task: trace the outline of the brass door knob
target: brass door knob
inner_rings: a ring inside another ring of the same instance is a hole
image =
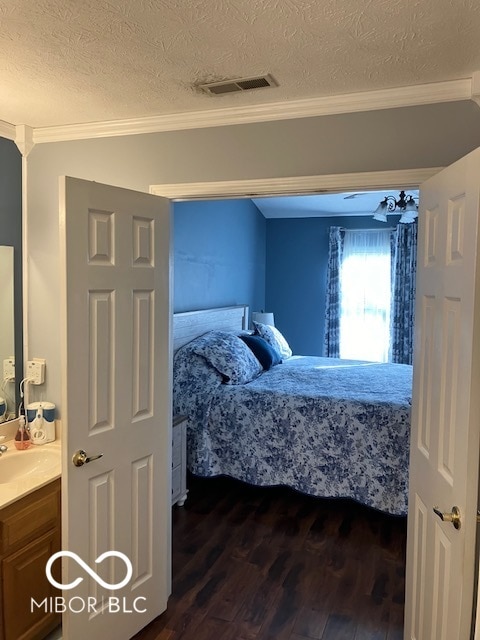
[[[443,521],[452,523],[454,527],[458,530],[461,526],[461,522],[460,511],[457,506],[453,506],[450,513],[444,513],[437,507],[433,507],[434,513]]]
[[[72,459],[74,466],[79,467],[94,460],[101,458],[103,455],[103,453],[91,456],[87,456],[87,453],[83,450],[78,450],[73,454]]]

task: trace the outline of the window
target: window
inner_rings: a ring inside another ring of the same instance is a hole
[[[343,253],[340,272],[340,358],[385,362],[389,360],[391,288],[391,230],[345,230]]]

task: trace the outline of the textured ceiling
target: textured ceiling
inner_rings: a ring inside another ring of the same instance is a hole
[[[256,198],[251,200],[266,218],[299,218],[341,216],[371,216],[380,202],[387,196],[394,196],[397,200],[399,196],[399,190],[385,191],[350,192],[315,195]],[[406,190],[406,195],[412,195],[418,200],[418,190]]]
[[[150,116],[325,96],[462,78],[480,69],[480,1],[474,0],[281,0],[0,0],[0,119],[15,124],[43,126]],[[280,87],[219,97],[205,96],[193,87],[200,82],[271,73]]]

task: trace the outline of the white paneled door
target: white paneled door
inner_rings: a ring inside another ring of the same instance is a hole
[[[480,207],[480,148],[425,182],[420,190],[419,233],[413,400],[412,413],[405,636],[405,640],[470,640],[475,573],[475,547],[479,460],[480,392],[480,296],[478,230]]]
[[[170,299],[170,222],[169,201],[158,197],[71,178],[60,178],[60,226],[62,259],[63,365],[62,419],[64,430],[62,549],[75,553],[91,570],[90,574],[77,559],[63,559],[64,637],[70,640],[129,639],[165,609],[170,587],[170,476],[171,460]],[[72,590],[64,587],[78,579],[82,579]],[[111,551],[120,552],[124,557],[110,556]],[[76,452],[78,467],[71,461]],[[108,556],[96,562],[104,552]]]

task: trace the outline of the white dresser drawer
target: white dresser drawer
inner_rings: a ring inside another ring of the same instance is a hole
[[[173,448],[177,447],[181,447],[182,439],[182,432],[181,423],[180,425],[176,425],[173,427],[172,440],[172,446]]]
[[[176,416],[173,418],[172,441],[172,505],[177,504],[182,507],[185,502],[188,491],[186,487],[186,436],[187,416]]]
[[[182,460],[182,450],[181,441],[172,447],[172,469],[180,465]]]
[[[177,466],[181,464],[182,454],[182,447],[183,435],[182,424],[177,425],[173,428],[172,439],[172,469]]]
[[[172,469],[172,501],[176,501],[177,498],[180,497],[182,485],[182,469],[180,465]]]

